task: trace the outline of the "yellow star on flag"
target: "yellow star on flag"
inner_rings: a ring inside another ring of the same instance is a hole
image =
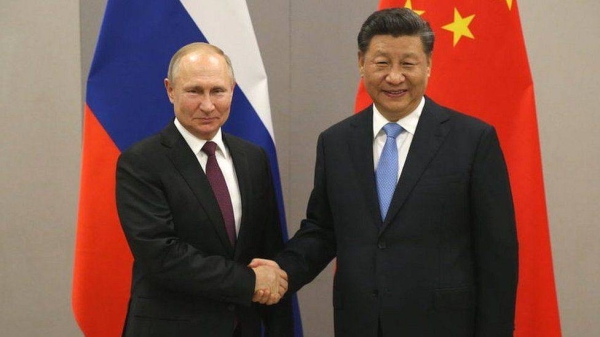
[[[454,22],[450,24],[443,26],[442,28],[449,31],[453,32],[454,36],[453,37],[453,46],[455,46],[463,35],[464,36],[474,39],[474,37],[468,26],[471,22],[474,19],[475,15],[473,15],[463,18],[458,11],[456,7],[454,10]]]
[[[415,10],[412,8],[412,4],[411,0],[407,0],[407,1],[404,7],[409,9],[413,10],[416,14],[421,15],[426,12],[422,10]],[[509,1],[511,0],[506,0]]]
[[[512,8],[512,6],[513,0],[506,0],[506,2],[508,6],[509,10],[513,9]]]

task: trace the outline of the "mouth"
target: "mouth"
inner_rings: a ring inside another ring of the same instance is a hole
[[[400,89],[398,90],[382,90],[385,95],[392,98],[395,98],[404,96],[404,95],[409,91],[404,89]]]
[[[198,117],[194,119],[198,121],[202,124],[209,124],[218,119],[215,117]]]

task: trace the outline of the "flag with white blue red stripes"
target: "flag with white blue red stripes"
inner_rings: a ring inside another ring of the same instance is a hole
[[[119,225],[114,198],[115,170],[118,155],[132,144],[159,131],[173,119],[173,109],[166,95],[163,83],[171,56],[181,47],[192,42],[207,42],[222,48],[231,59],[235,70],[237,86],[234,91],[230,117],[223,127],[224,131],[239,136],[264,148],[270,159],[281,219],[282,230],[287,240],[287,232],[271,116],[266,75],[246,3],[245,1],[198,0],[164,1],[122,0],[108,0],[103,22],[88,79],[84,121],[80,197],[73,285],[73,309],[77,322],[86,336],[119,336],[123,326],[129,294],[132,258]],[[296,337],[303,336],[297,302],[294,298]]]

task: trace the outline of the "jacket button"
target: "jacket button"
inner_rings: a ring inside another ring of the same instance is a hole
[[[372,296],[376,298],[377,298],[379,293],[378,290],[374,290],[372,293]]]
[[[233,304],[229,304],[227,307],[228,310],[230,311],[234,311],[235,309],[235,305]]]
[[[382,240],[383,241],[379,241],[378,244],[378,248],[383,249],[387,248],[386,247],[386,242]]]

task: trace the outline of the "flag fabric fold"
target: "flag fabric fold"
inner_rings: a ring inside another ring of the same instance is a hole
[[[555,287],[545,197],[533,85],[516,0],[492,0],[488,1],[460,0],[381,0],[378,8],[403,7],[410,8],[431,24],[436,36],[432,65],[432,73],[426,94],[444,105],[479,118],[495,126],[508,166],[515,207],[519,245],[519,277],[514,335],[518,337],[541,336],[561,336],[559,315]],[[372,103],[361,82],[356,99],[355,112],[360,111]]]
[[[229,121],[222,127],[225,131],[243,138],[263,147],[269,157],[278,200],[282,230],[287,240],[287,230],[269,101],[267,79],[246,3],[214,0],[194,1],[189,0],[175,1],[108,0],[100,33],[88,79],[84,121],[80,197],[76,241],[72,301],[75,318],[85,336],[120,336],[125,317],[130,288],[132,257],[119,224],[115,202],[115,171],[118,155],[132,144],[161,130],[173,117],[173,109],[166,95],[163,83],[171,56],[181,47],[192,42],[207,42],[218,46],[228,54],[232,61],[237,81]],[[294,298],[295,337],[303,336],[297,302]]]

